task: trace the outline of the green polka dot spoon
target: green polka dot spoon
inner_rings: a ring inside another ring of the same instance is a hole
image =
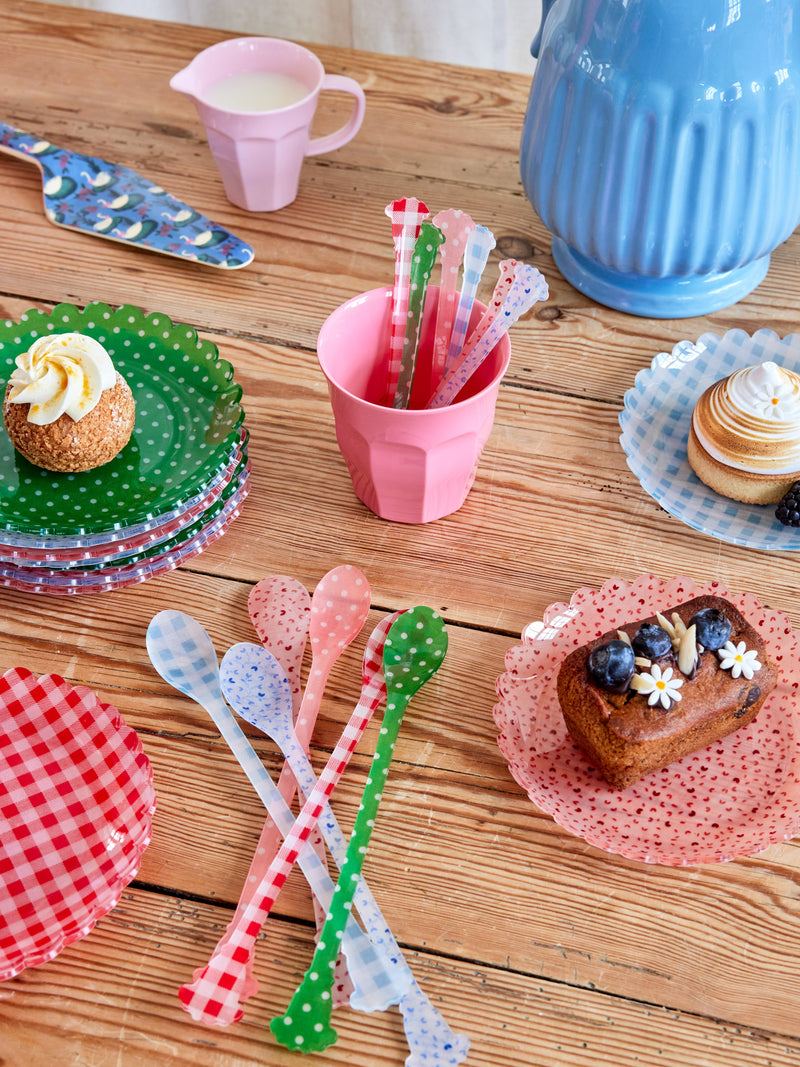
[[[447,650],[447,635],[442,618],[429,607],[415,607],[404,613],[392,626],[385,640],[383,666],[387,690],[387,704],[370,771],[331,905],[311,963],[285,1014],[271,1020],[272,1032],[280,1043],[291,1049],[306,1052],[321,1052],[337,1040],[337,1032],[331,1027],[333,973],[343,934],[358,883],[402,720],[410,700],[440,667]]]

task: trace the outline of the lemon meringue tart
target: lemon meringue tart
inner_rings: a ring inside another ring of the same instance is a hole
[[[777,503],[800,476],[800,376],[770,361],[741,369],[715,383],[704,392],[694,408],[687,448],[688,461],[700,480],[720,494],[741,502],[760,504]]]
[[[77,472],[94,469],[112,460],[128,443],[134,426],[135,402],[128,384],[115,368],[107,351],[97,340],[79,333],[48,334],[36,340],[26,352],[19,355],[6,389],[3,411],[6,430],[17,451],[33,464],[52,471]]]

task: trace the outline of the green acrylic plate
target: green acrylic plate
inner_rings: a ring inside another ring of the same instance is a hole
[[[16,451],[6,433],[0,434],[0,530],[44,536],[81,536],[126,528],[178,511],[226,466],[244,420],[240,386],[233,381],[233,367],[220,358],[215,344],[199,338],[191,326],[173,323],[165,313],[147,313],[128,305],[115,309],[96,301],[83,308],[61,303],[48,313],[34,309],[23,314],[19,322],[0,321],[0,378],[6,383],[15,366],[15,357],[43,334],[76,331],[92,336],[106,347],[117,369],[127,379],[136,403],[136,421],[131,441],[113,461],[92,471],[73,474],[53,473],[32,465]]]
[[[249,458],[243,455],[220,494],[196,515],[186,520],[176,529],[157,542],[136,548],[125,549],[96,560],[40,561],[42,562],[20,560],[2,561],[3,566],[13,565],[22,571],[33,573],[38,570],[41,574],[50,576],[70,571],[88,572],[125,566],[162,554],[181,545],[193,537],[207,524],[218,516],[230,499],[240,494],[249,476]]]
[[[108,564],[91,565],[84,568],[52,569],[16,567],[0,567],[0,574],[13,576],[22,581],[37,582],[45,586],[103,584],[106,575],[111,582],[118,577],[124,577],[139,567],[146,568],[149,562],[157,563],[180,554],[183,548],[203,538],[206,532],[228,522],[233,515],[237,515],[248,493],[247,476],[244,470],[233,484],[230,492],[214,504],[184,529],[157,548],[129,554]]]

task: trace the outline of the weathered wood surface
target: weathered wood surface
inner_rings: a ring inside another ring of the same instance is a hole
[[[406,719],[365,869],[371,885],[420,982],[453,1026],[473,1038],[468,1063],[488,1067],[662,1064],[790,1066],[800,1058],[799,851],[792,841],[734,863],[678,868],[647,866],[605,854],[564,832],[534,807],[512,779],[496,744],[494,681],[525,624],[581,586],[597,586],[611,576],[686,575],[750,591],[800,625],[795,555],[755,553],[700,536],[667,515],[639,488],[618,445],[618,412],[637,371],[679,340],[737,327],[791,332],[800,311],[800,241],[796,235],[775,253],[767,279],[752,296],[718,315],[680,322],[636,319],[598,307],[566,285],[552,264],[547,234],[521,194],[516,151],[528,87],[524,78],[320,47],[327,68],[357,77],[368,91],[368,117],[358,138],[336,154],[306,161],[298,201],[277,215],[248,215],[226,202],[191,105],[168,89],[169,76],[220,33],[2,0],[4,118],[66,146],[127,163],[253,242],[258,257],[251,268],[228,274],[60,230],[44,220],[36,169],[0,155],[0,317],[63,301],[128,303],[191,323],[216,343],[244,388],[253,466],[251,495],[227,536],[182,569],[120,593],[54,598],[0,590],[0,669],[20,664],[94,687],[138,731],[154,769],[158,800],[153,839],[135,883],[90,936],[50,962],[0,986],[0,1060],[4,1065],[82,1063],[100,1065],[297,1063],[270,1037],[268,1018],[284,1006],[311,955],[312,911],[303,880],[293,873],[256,952],[261,989],[241,1023],[220,1031],[195,1025],[179,1007],[175,990],[206,957],[233,913],[263,821],[259,803],[204,712],[163,684],[148,662],[143,637],[152,614],[174,605],[197,616],[222,652],[232,642],[253,639],[246,598],[254,582],[274,572],[294,575],[311,589],[327,570],[345,561],[362,567],[373,589],[370,621],[333,672],[311,753],[320,767],[357,699],[364,638],[382,612],[423,602],[441,611],[451,625],[446,666],[414,702]],[[419,195],[435,208],[461,206],[499,235],[492,262],[512,254],[540,265],[551,286],[550,299],[514,328],[512,368],[501,390],[496,423],[467,504],[451,518],[421,528],[385,524],[357,503],[335,441],[327,394],[313,348],[320,323],[342,299],[392,280],[392,248],[383,206],[397,195]],[[339,1043],[309,1062],[395,1067],[406,1057],[398,1012],[367,1016],[338,1011]],[[377,727],[371,726],[337,792],[335,805],[345,826],[351,825]],[[270,769],[280,766],[274,745],[249,731]]]

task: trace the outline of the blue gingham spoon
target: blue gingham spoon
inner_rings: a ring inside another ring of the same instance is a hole
[[[147,650],[154,667],[166,682],[194,700],[207,711],[238,761],[282,834],[287,835],[294,823],[294,816],[224,700],[220,686],[217,656],[209,635],[195,619],[180,611],[169,609],[159,613],[151,620],[146,637]],[[350,921],[342,943],[350,975],[357,989],[380,988],[386,984],[387,961],[383,952],[375,948],[355,921]],[[326,867],[313,850],[306,846],[297,860],[312,890],[326,907],[330,906],[334,887]],[[211,1004],[204,1010],[193,1004],[193,1017],[210,1025],[224,1025],[233,1020],[220,1018]],[[290,710],[291,706],[291,690],[286,679]]]

